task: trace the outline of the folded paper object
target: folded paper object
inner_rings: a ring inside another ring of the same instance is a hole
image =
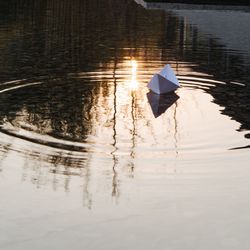
[[[155,74],[151,80],[148,84],[148,88],[157,94],[162,94],[175,91],[176,89],[180,87],[179,81],[178,80],[173,70],[169,64],[167,64],[159,73]]]

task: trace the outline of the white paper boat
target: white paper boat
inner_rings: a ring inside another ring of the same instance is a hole
[[[147,95],[148,101],[151,107],[154,117],[156,118],[163,114],[169,108],[179,99],[179,96],[175,93],[170,93],[163,95],[159,95],[152,92],[148,92]]]
[[[162,94],[172,92],[179,88],[180,86],[179,82],[173,70],[169,64],[168,64],[158,73],[160,74],[155,74],[151,80],[148,84],[148,88],[157,94]]]

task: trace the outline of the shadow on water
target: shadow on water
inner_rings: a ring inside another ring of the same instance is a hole
[[[88,135],[96,135],[95,127],[96,123],[112,132],[110,139],[102,138],[108,145],[113,164],[112,195],[119,196],[119,172],[117,168],[119,161],[118,148],[123,146],[118,144],[119,135],[117,131],[121,125],[118,121],[123,116],[131,116],[132,124],[129,128],[131,148],[129,153],[131,176],[133,175],[136,142],[138,138],[136,131],[137,119],[144,118],[142,108],[137,103],[140,98],[135,94],[120,98],[119,85],[130,77],[128,62],[135,58],[143,66],[137,75],[143,83],[147,82],[153,73],[166,63],[171,62],[180,78],[186,75],[185,67],[217,80],[203,89],[213,96],[215,102],[225,109],[221,112],[242,124],[238,130],[250,130],[250,121],[249,117],[250,99],[249,71],[250,59],[235,51],[229,50],[212,37],[203,36],[196,27],[186,24],[183,19],[159,10],[146,10],[131,0],[80,0],[70,1],[66,0],[44,1],[39,0],[31,1],[0,1],[0,54],[0,117],[1,131],[7,134],[62,150],[81,152],[80,158],[74,158],[70,153],[66,156],[61,153],[50,154],[47,161],[56,165],[74,166],[83,169],[88,165],[91,140]],[[179,97],[174,94],[169,98],[157,97],[150,92],[147,96],[155,118],[165,112]],[[15,86],[39,81],[43,84],[5,91],[7,86]],[[72,169],[61,169],[50,169],[51,173],[61,173],[69,176],[74,175]],[[121,112],[120,107],[125,108],[125,104],[116,105],[122,99],[129,98],[129,106]],[[191,74],[188,84],[195,84]],[[90,174],[86,167],[84,175],[90,178]],[[106,115],[109,119],[102,121],[101,114]],[[55,139],[50,142],[46,137]],[[219,80],[226,84],[218,84]],[[34,133],[39,136],[33,137]]]

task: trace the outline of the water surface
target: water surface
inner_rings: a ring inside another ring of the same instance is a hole
[[[192,19],[186,11],[147,10],[131,0],[111,1],[94,0],[58,1],[1,1],[0,20],[0,185],[1,206],[0,249],[209,249],[249,249],[248,239],[250,220],[249,182],[250,92],[249,77],[250,54],[246,42],[247,32],[239,32],[239,46],[235,41],[227,42],[225,19],[229,15],[239,21],[239,15],[212,10],[208,15],[213,15],[224,32],[211,32],[206,16]],[[182,86],[176,93],[161,97],[149,92],[146,86],[151,77],[167,63],[171,64]],[[246,21],[250,21],[250,13],[239,11]]]

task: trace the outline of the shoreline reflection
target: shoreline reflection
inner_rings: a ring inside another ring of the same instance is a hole
[[[23,171],[38,188],[52,184],[54,190],[63,186],[66,193],[75,185],[70,177],[80,179],[88,207],[93,206],[96,190],[102,189],[117,200],[122,196],[125,183],[135,179],[140,173],[176,173],[176,166],[190,164],[192,156],[201,164],[212,151],[218,154],[237,145],[249,144],[243,134],[250,129],[249,111],[249,61],[242,60],[241,54],[229,50],[215,38],[207,36],[181,18],[159,10],[149,11],[145,10],[129,0],[112,0],[108,3],[102,0],[75,0],[69,9],[67,0],[51,2],[34,0],[39,5],[27,3],[24,9],[24,0],[20,0],[16,7],[8,5],[11,10],[7,16],[3,15],[0,24],[0,51],[3,55],[0,59],[0,92],[1,160],[0,164],[1,174],[8,170],[3,166],[12,161],[10,156],[14,155],[25,167]],[[183,87],[177,93],[166,96],[156,96],[148,91],[146,84],[154,73],[159,71],[168,62],[178,73]],[[215,130],[223,130],[222,135],[218,135]],[[221,136],[221,141],[217,142],[217,136]],[[241,83],[236,86],[233,82]]]

